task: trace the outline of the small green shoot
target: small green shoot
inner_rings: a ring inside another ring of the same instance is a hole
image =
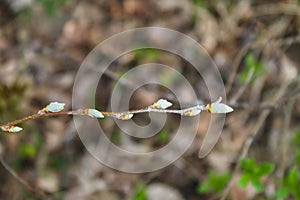
[[[57,13],[63,5],[70,1],[71,0],[35,0],[35,2],[41,4],[43,8],[49,16],[51,16]]]
[[[28,158],[32,159],[36,156],[37,152],[37,150],[35,146],[32,144],[28,143],[26,144],[21,144],[19,148],[19,153],[20,157],[24,158]]]
[[[168,131],[164,130],[163,130],[159,132],[157,136],[157,142],[161,144],[164,144],[168,142],[170,137]]]
[[[230,178],[230,174],[228,173],[219,174],[213,171],[210,171],[208,174],[207,179],[206,181],[198,185],[197,192],[201,194],[206,193],[212,192],[219,193],[224,189],[228,182]]]
[[[254,188],[255,188],[257,192],[261,192],[264,188],[263,189],[263,185],[260,180],[262,177],[267,175],[273,172],[274,168],[274,164],[272,163],[267,163],[267,162],[260,164],[256,164],[254,160],[255,159],[248,158],[244,158],[241,162],[241,167],[242,173],[238,181],[238,186],[241,188],[245,188],[250,182]]]
[[[275,194],[275,196],[277,200],[286,199],[289,197],[294,197],[291,199],[300,199],[300,192],[299,188],[300,178],[300,169],[299,171],[300,163],[300,131],[296,131],[294,135],[291,139],[291,143],[295,148],[296,146],[295,153],[295,159],[293,167],[290,168],[287,172],[287,173],[282,180],[280,186]]]
[[[147,200],[147,196],[146,189],[145,185],[141,183],[137,183],[139,184],[136,184],[134,194],[132,195],[133,196],[128,199],[130,200]]]
[[[294,167],[288,171],[287,175],[284,177],[282,182],[281,185],[277,191],[275,195],[277,200],[281,199],[285,199],[290,196],[290,197],[294,197],[291,199],[300,199],[300,192],[299,188],[300,178],[300,174],[299,170],[296,166]]]
[[[263,66],[261,62],[255,60],[254,55],[250,53],[246,55],[245,60],[245,67],[243,71],[239,74],[239,79],[241,83],[245,83],[249,75],[253,70],[253,75],[250,82],[251,84],[259,77],[263,75],[267,72],[267,69]]]
[[[139,49],[134,51],[134,54],[135,60],[139,61],[142,60],[147,59],[145,60],[153,61],[157,60],[159,53],[160,52],[156,49],[150,48],[142,48],[144,49]]]

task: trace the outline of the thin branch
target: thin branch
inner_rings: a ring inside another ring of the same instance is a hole
[[[242,47],[242,48],[238,53],[233,62],[232,66],[232,70],[229,76],[226,86],[226,93],[228,94],[231,89],[235,78],[238,70],[238,68],[244,56],[250,48],[252,43],[248,42],[250,43],[248,43]]]
[[[231,179],[224,190],[222,194],[221,200],[225,200],[227,197],[231,189],[234,180],[233,176],[234,177],[237,175],[240,168],[240,161],[244,159],[247,155],[252,144],[257,134],[264,123],[269,114],[270,114],[271,110],[267,109],[262,112],[259,116],[257,121],[249,134],[242,147],[240,155],[236,165],[235,166],[232,174]],[[284,82],[280,87],[278,91],[275,95],[270,101],[271,102],[270,104],[274,106],[277,105],[280,100],[283,96],[290,83],[291,82]]]
[[[244,83],[237,92],[231,99],[229,102],[230,103],[236,103],[237,101],[241,96],[242,95],[249,84],[250,83],[255,71],[254,68],[251,68],[250,72],[248,74],[245,82]]]
[[[286,156],[288,148],[288,128],[291,120],[292,110],[294,104],[296,99],[293,99],[287,103],[284,114],[283,127],[281,139],[280,152],[280,156],[279,161],[280,159],[279,166],[277,172],[277,174],[278,178],[282,179],[282,177],[283,177],[286,164]]]
[[[39,198],[44,199],[46,198],[46,194],[45,194],[41,191],[37,189],[34,188],[22,178],[8,165],[2,157],[1,155],[0,158],[0,162],[3,167],[11,174],[14,178],[28,190],[33,193],[37,195],[38,195]]]
[[[57,102],[52,102],[44,108],[40,110],[36,113],[13,121],[5,124],[0,125],[0,130],[8,132],[18,132],[22,130],[22,128],[15,126],[21,123],[31,120],[40,118],[56,116],[65,115],[86,115],[92,117],[100,118],[104,118],[105,116],[110,117],[114,117],[121,120],[128,120],[132,118],[134,114],[143,113],[148,113],[152,112],[157,113],[169,113],[176,114],[184,116],[193,116],[198,115],[201,111],[205,111],[213,113],[228,113],[233,111],[233,109],[225,104],[221,103],[222,98],[220,97],[217,101],[206,105],[198,105],[194,106],[184,109],[165,109],[173,105],[169,102],[167,100],[161,99],[151,105],[147,107],[142,109],[132,110],[120,112],[101,112],[97,110],[93,109],[82,109],[67,111],[63,111],[65,104]]]

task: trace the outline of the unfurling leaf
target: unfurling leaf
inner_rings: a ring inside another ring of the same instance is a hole
[[[194,108],[193,109],[189,109],[184,111],[183,115],[186,116],[194,116],[198,115],[201,111],[201,110]]]
[[[50,104],[46,106],[43,110],[47,112],[59,112],[63,110],[65,105],[64,103],[55,102],[51,102]]]
[[[99,111],[95,109],[87,109],[87,115],[91,116],[92,117],[100,118],[104,118],[104,115]]]
[[[116,118],[122,120],[128,120],[132,118],[133,116],[133,114],[132,113],[129,113],[125,114],[120,114],[116,115]]]
[[[222,99],[221,96],[217,101],[210,104],[207,104],[205,108],[206,108],[208,112],[213,113],[229,113],[233,111],[233,110],[234,109],[229,106],[225,104],[221,103],[220,103]]]
[[[18,132],[24,130],[20,127],[16,126],[4,126],[6,127],[1,127],[1,130],[12,133]]]
[[[159,109],[165,109],[170,107],[171,105],[172,107],[172,103],[164,99],[160,99],[156,102],[154,103],[149,107]]]

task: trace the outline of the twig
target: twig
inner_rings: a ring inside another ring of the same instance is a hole
[[[240,168],[240,161],[246,157],[252,144],[255,137],[259,131],[261,127],[265,122],[266,118],[267,118],[271,111],[271,110],[267,109],[269,110],[265,110],[260,114],[258,119],[254,126],[251,130],[252,130],[249,134],[242,147],[240,155],[238,160],[235,166],[230,180],[223,192],[222,195],[221,200],[225,200],[227,197],[231,189],[232,183],[233,185],[234,178],[237,174]],[[281,86],[278,91],[272,99],[270,104],[274,106],[275,105],[276,105],[283,96],[284,95],[286,90],[290,83],[288,82],[284,82]]]
[[[251,43],[250,42],[248,43],[242,47],[242,48],[238,53],[233,62],[232,66],[232,70],[229,76],[228,81],[226,85],[226,93],[228,94],[232,87],[232,85],[236,76],[238,68],[244,56],[250,48],[251,47]]]
[[[280,3],[272,4],[268,3],[270,4],[266,4],[254,7],[254,11],[252,13],[252,17],[257,17],[265,15],[285,14],[288,15],[300,15],[300,6],[297,5],[297,3]]]
[[[38,195],[38,197],[42,199],[46,199],[46,194],[45,194],[41,191],[34,188],[22,178],[11,168],[10,167],[4,160],[1,155],[0,157],[0,162],[3,167],[11,174],[14,178],[28,190],[33,193],[37,195]]]
[[[269,45],[273,47],[285,46],[289,46],[295,43],[299,43],[300,41],[300,35],[295,35],[297,36],[293,36],[285,38],[277,39],[273,39],[266,41],[261,42],[257,42],[251,45],[251,49],[254,49],[263,47],[267,45]]]
[[[280,159],[279,166],[277,171],[277,175],[280,179],[283,177],[285,168],[286,156],[287,151],[288,147],[287,148],[288,143],[287,138],[288,140],[288,127],[291,121],[292,109],[296,99],[291,99],[287,104],[284,114],[283,129],[282,133],[283,133],[281,138]]]
[[[250,83],[255,71],[254,68],[251,68],[250,72],[248,74],[245,82],[244,83],[235,94],[231,99],[229,102],[229,103],[233,103],[233,104],[237,102],[237,101],[241,96],[247,87],[249,83]]]
[[[201,111],[205,111],[213,113],[226,113],[231,112],[234,110],[225,104],[221,103],[222,98],[220,97],[216,102],[210,103],[206,105],[198,105],[194,106],[184,109],[165,109],[173,105],[165,99],[161,99],[151,105],[147,107],[142,109],[132,110],[120,112],[101,112],[97,110],[93,109],[81,109],[69,111],[63,111],[65,103],[52,102],[44,108],[40,110],[36,113],[13,121],[5,124],[0,125],[0,129],[4,131],[11,132],[17,132],[23,129],[19,127],[15,127],[15,125],[31,120],[46,117],[65,115],[85,115],[98,118],[103,118],[106,116],[110,117],[114,117],[121,120],[128,120],[132,118],[134,114],[143,113],[148,113],[152,112],[157,113],[169,113],[176,114],[184,116],[193,116],[198,115]]]

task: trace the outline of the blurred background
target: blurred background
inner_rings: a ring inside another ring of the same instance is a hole
[[[227,116],[222,135],[212,152],[204,159],[197,158],[199,149],[210,120],[210,113],[202,113],[195,141],[182,157],[168,167],[151,173],[135,174],[119,172],[100,164],[86,151],[77,134],[72,117],[64,116],[35,120],[21,124],[24,130],[16,134],[0,133],[0,155],[1,159],[0,174],[0,199],[60,199],[149,200],[170,199],[174,200],[223,199],[300,199],[300,109],[299,105],[300,87],[299,67],[300,63],[300,2],[295,0],[286,1],[248,0],[235,1],[178,0],[147,1],[143,0],[89,0],[85,1],[73,0],[0,0],[0,122],[5,123],[36,112],[52,101],[66,102],[66,109],[71,109],[73,83],[81,63],[91,50],[102,41],[115,34],[129,29],[148,26],[157,26],[173,29],[192,37],[204,47],[217,65],[226,86],[227,103],[236,110]],[[121,57],[109,67],[99,83],[96,99],[97,109],[105,110],[114,84],[122,75],[135,66],[147,63],[154,62],[172,66],[181,73],[200,91],[205,87],[191,66],[180,58],[162,51],[147,49],[132,52]],[[178,118],[169,114],[167,124],[158,134],[146,140],[132,138],[133,142],[143,148],[150,151],[164,146],[172,139],[174,130],[178,129]],[[162,97],[168,99],[172,94],[167,88],[148,85],[142,88],[144,93],[136,92],[132,99],[131,108],[140,108],[148,105]],[[124,140],[117,126],[110,121],[102,121],[109,138],[117,145],[132,145]],[[142,115],[133,119],[140,124],[147,124],[148,115]],[[199,101],[209,103],[210,97],[199,93]],[[174,81],[166,74],[161,77],[167,81]],[[176,106],[176,99],[171,99]]]

